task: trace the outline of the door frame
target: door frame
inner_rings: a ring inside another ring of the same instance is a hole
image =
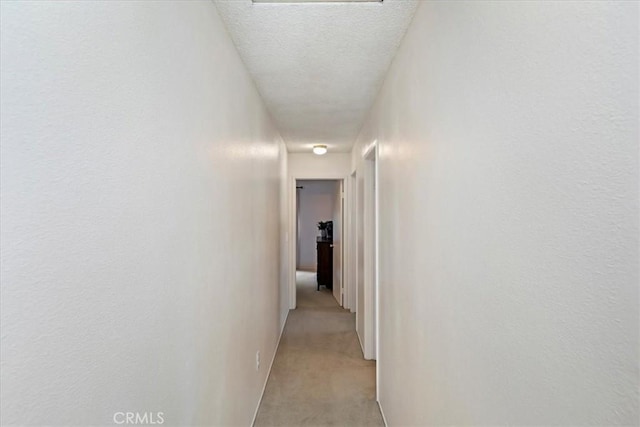
[[[379,284],[378,275],[379,255],[379,198],[378,141],[374,140],[362,153],[362,168],[364,183],[363,230],[364,284],[364,341],[363,351],[366,359],[377,360],[379,353]],[[376,363],[377,370],[380,363]]]
[[[328,172],[323,174],[306,174],[302,173],[289,176],[289,209],[288,236],[292,236],[288,240],[289,274],[288,278],[289,300],[289,308],[294,310],[297,306],[296,283],[296,274],[297,242],[296,234],[297,212],[297,197],[296,184],[298,180],[330,180],[341,181],[344,190],[345,174],[332,172]],[[343,272],[345,266],[344,245],[342,244],[341,254],[342,266]],[[344,289],[347,285],[344,280],[344,274],[341,289],[340,299],[342,302]],[[342,224],[342,242],[344,243],[344,237],[348,235],[346,232],[346,224]],[[344,197],[349,197],[346,188]]]
[[[344,300],[345,304],[343,308],[348,309],[353,313],[356,313],[357,305],[357,264],[357,256],[356,252],[357,248],[356,222],[357,218],[356,207],[356,170],[353,170],[345,180],[345,185],[344,204],[345,208],[344,259],[346,268],[343,269],[344,273],[344,289],[345,295]]]

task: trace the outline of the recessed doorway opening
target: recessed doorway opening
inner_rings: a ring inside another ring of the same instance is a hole
[[[303,283],[307,288],[312,281],[316,291],[331,294],[339,306],[343,306],[343,249],[343,239],[342,234],[344,219],[343,196],[343,180],[296,180],[296,232],[295,236],[296,295],[296,300],[300,299],[299,287]]]

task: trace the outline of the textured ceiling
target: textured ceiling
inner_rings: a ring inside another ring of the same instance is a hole
[[[242,58],[255,81],[290,151],[308,151],[312,144],[323,143],[328,145],[330,152],[349,151],[384,79],[385,75],[419,2],[411,0],[388,0],[376,3],[254,3],[250,0],[214,0],[216,5]]]

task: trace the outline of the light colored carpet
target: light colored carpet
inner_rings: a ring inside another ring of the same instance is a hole
[[[290,312],[256,420],[255,426],[384,426],[382,418],[375,400],[375,362],[364,360],[355,330],[355,315],[339,307],[330,291],[323,288],[317,293],[316,288],[315,273],[297,272],[297,309]]]

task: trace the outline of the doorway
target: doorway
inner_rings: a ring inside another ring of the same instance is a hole
[[[344,233],[345,238],[343,246],[344,259],[343,278],[343,307],[350,310],[352,313],[356,313],[356,270],[355,266],[356,260],[356,213],[355,200],[356,176],[355,170],[345,181],[344,185],[345,189],[345,193],[351,196],[344,198]]]
[[[323,292],[332,295],[339,306],[343,306],[343,225],[344,221],[343,180],[323,180],[301,179],[295,182],[296,233],[295,237],[296,275],[296,301],[300,298],[299,291],[299,286],[304,286],[307,294],[309,285],[314,284],[316,292]]]
[[[356,287],[355,291],[356,319],[357,331],[365,359],[377,360],[378,352],[378,217],[378,179],[377,156],[377,141],[375,141],[365,151],[360,165],[355,175],[352,175],[355,187],[355,195],[354,199],[355,207],[355,255],[356,261],[354,266]]]

